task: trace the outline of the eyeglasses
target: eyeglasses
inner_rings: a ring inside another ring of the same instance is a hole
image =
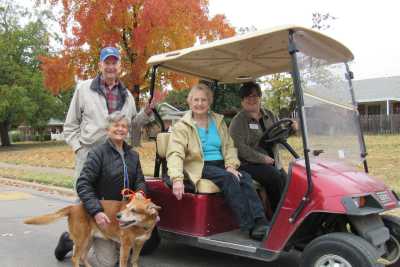
[[[257,94],[253,94],[246,96],[246,98],[257,98],[261,97]]]

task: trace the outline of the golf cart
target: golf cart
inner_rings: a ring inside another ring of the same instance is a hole
[[[261,242],[249,239],[238,230],[238,225],[219,192],[219,188],[209,180],[201,179],[193,192],[185,192],[182,200],[177,200],[166,180],[166,162],[165,158],[169,135],[158,115],[162,131],[157,137],[157,153],[154,177],[146,180],[150,199],[162,207],[157,229],[146,245],[147,253],[156,248],[160,239],[168,239],[209,250],[242,256],[265,261],[274,261],[283,251],[296,250],[302,253],[302,266],[340,266],[365,267],[391,265],[397,262],[400,255],[400,220],[396,217],[381,213],[399,207],[399,198],[392,190],[379,180],[368,175],[367,155],[352,85],[353,76],[348,64],[353,58],[351,51],[340,43],[318,32],[298,26],[285,26],[255,32],[163,54],[153,56],[147,61],[152,67],[151,96],[153,95],[157,71],[160,68],[194,76],[214,82],[216,91],[219,84],[245,82],[267,75],[278,73],[289,73],[293,79],[303,151],[301,157],[287,142],[290,130],[290,121],[280,120],[266,131],[259,145],[280,144],[290,152],[293,158],[288,167],[288,177],[280,202],[271,219],[269,232]]]

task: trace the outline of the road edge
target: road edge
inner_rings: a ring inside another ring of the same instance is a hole
[[[23,181],[16,179],[6,178],[0,177],[0,184],[19,187],[26,187],[37,190],[37,191],[41,191],[49,193],[55,193],[63,196],[72,197],[77,197],[77,196],[74,190],[66,188],[56,186],[40,184],[41,183]]]

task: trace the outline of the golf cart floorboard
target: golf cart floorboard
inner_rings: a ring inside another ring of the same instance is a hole
[[[278,257],[279,253],[268,251],[262,247],[262,242],[250,239],[248,234],[244,233],[239,230],[235,230],[204,237],[197,237],[188,235],[184,235],[168,231],[161,230],[162,237],[169,239],[173,239],[179,242],[209,250],[221,252],[236,255],[267,261],[272,261]]]
[[[250,239],[248,234],[240,231],[241,230],[234,230],[232,231],[226,232],[213,235],[205,237],[200,237],[198,238],[199,242],[203,243],[207,243],[211,244],[215,243],[223,245],[228,245],[232,247],[235,247],[241,250],[245,250],[251,252],[255,252],[257,248],[261,247],[262,242]]]

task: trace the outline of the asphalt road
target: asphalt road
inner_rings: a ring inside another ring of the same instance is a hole
[[[66,228],[66,220],[64,219],[53,224],[42,226],[24,225],[23,220],[28,217],[47,213],[68,205],[73,202],[73,199],[25,188],[0,185],[0,267],[52,267],[71,266],[70,258],[60,263],[56,260],[53,254],[54,248],[59,236]],[[140,267],[184,267],[191,266],[196,267],[209,266],[218,267],[227,266],[232,267],[241,266],[264,267],[297,267],[297,257],[294,255],[285,255],[273,263],[269,263],[218,253],[174,243],[163,240],[158,250],[152,255],[141,257],[140,262]]]

